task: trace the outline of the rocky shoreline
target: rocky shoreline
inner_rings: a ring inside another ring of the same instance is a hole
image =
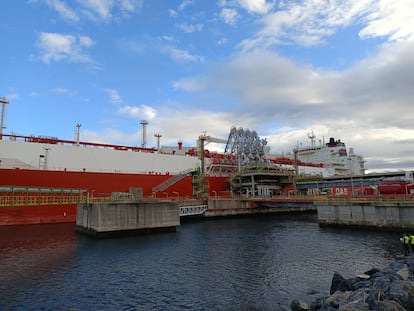
[[[347,311],[363,311],[368,310],[391,311],[414,311],[414,252],[410,255],[397,259],[390,263],[388,267],[381,269],[373,268],[363,274],[352,278],[346,279],[338,273],[334,273],[331,284],[330,292],[330,296],[315,299],[312,303],[308,304],[300,300],[292,300],[290,307],[292,311],[332,311],[336,310]]]

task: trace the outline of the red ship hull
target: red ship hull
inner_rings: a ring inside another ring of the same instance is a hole
[[[21,169],[0,169],[0,179],[4,186],[23,187],[33,187],[75,189],[82,189],[88,191],[89,195],[93,197],[108,196],[113,192],[129,192],[129,188],[142,188],[144,197],[153,197],[152,189],[173,176],[166,174],[139,174],[117,173],[90,172],[57,171],[43,170]],[[45,223],[63,223],[76,221],[76,204],[59,204],[55,205],[50,205],[4,206],[0,207],[0,225],[34,224]],[[157,193],[156,197],[162,198],[181,199],[188,199],[193,197],[192,176],[185,176],[185,177],[161,192]],[[223,191],[227,191],[227,177],[209,177],[208,182],[210,195],[216,195]]]

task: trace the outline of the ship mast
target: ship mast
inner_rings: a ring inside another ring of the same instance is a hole
[[[157,150],[159,153],[160,149],[160,139],[162,136],[161,134],[157,133],[153,135],[155,136],[153,137],[156,137],[157,141]]]
[[[2,140],[3,133],[3,129],[5,129],[4,123],[5,111],[5,105],[9,103],[9,102],[6,98],[0,97],[0,102],[2,105],[1,117],[0,132],[0,140]]]
[[[311,141],[311,146],[312,148],[315,147],[315,140],[316,136],[314,134],[312,130],[311,134],[308,134],[308,137]]]
[[[146,126],[149,124],[148,121],[145,120],[141,120],[140,124],[142,125],[142,143],[141,147],[144,148],[146,148]]]
[[[80,130],[81,124],[79,123],[77,124],[76,125],[77,129],[76,144],[78,147],[80,144]]]

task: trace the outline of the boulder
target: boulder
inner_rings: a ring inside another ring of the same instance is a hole
[[[310,307],[310,311],[314,311],[322,309],[321,308],[323,304],[324,306],[324,300],[325,302],[326,298],[319,298],[315,299],[312,303],[311,301]]]
[[[402,286],[402,291],[406,293],[406,304],[405,306],[407,310],[414,310],[414,282],[412,281],[403,281]]]
[[[382,311],[408,311],[397,302],[390,300],[385,300],[380,302],[379,301],[378,308],[375,310]]]
[[[368,310],[368,304],[363,302],[356,302],[352,301],[340,307],[339,310],[344,311],[364,311]]]
[[[407,265],[410,271],[410,272],[414,273],[414,255],[413,253],[411,254],[405,258]]]
[[[387,294],[387,298],[388,300],[392,300],[399,303],[400,305],[405,306],[408,304],[408,297],[407,293],[403,290],[403,280],[399,279],[400,280],[394,280],[390,285],[389,291]]]
[[[407,266],[405,264],[405,266],[401,268],[401,269],[396,272],[396,274],[400,276],[403,280],[407,280],[409,275],[409,271],[410,272]]]
[[[378,268],[373,268],[369,270],[365,272],[363,273],[370,276],[371,276],[380,271]]]
[[[293,300],[290,305],[291,310],[294,311],[309,311],[310,309],[308,304],[304,302],[297,300]]]
[[[335,293],[337,290],[344,291],[349,290],[351,289],[351,285],[349,281],[345,279],[342,275],[336,272],[335,272],[331,282],[330,293],[331,294]]]
[[[352,292],[348,291],[345,292],[337,291],[331,295],[325,300],[324,305],[333,307],[334,308],[339,308],[340,305],[344,305],[349,300],[350,294]]]
[[[335,272],[331,281],[330,296],[317,298],[310,305],[302,304],[298,301],[291,304],[291,309],[295,311],[302,311],[306,310],[313,311],[362,311],[369,310],[392,311],[414,311],[414,252],[403,259],[397,259],[388,266],[381,270],[374,268],[364,273],[358,277],[346,279],[340,274]]]

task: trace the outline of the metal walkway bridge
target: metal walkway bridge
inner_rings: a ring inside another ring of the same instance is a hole
[[[207,210],[207,205],[191,205],[189,206],[180,206],[179,216],[182,217],[188,216],[192,216],[203,215]]]

